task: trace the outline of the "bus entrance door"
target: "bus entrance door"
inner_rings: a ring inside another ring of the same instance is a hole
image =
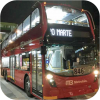
[[[15,58],[16,57],[12,56],[10,58],[10,76],[11,80],[15,81],[14,80],[14,72],[15,68],[14,70],[15,62]]]
[[[32,84],[33,92],[41,96],[42,96],[42,60],[41,51],[39,50],[35,50],[33,51],[32,52]]]

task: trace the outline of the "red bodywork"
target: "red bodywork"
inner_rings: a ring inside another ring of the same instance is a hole
[[[54,79],[56,82],[57,88],[50,87],[49,83],[48,85],[48,80],[45,80],[44,90],[44,94],[49,97],[52,96],[57,96],[57,98],[65,98],[75,96],[86,94],[94,92],[96,92],[95,89],[98,89],[98,84],[97,86],[98,82],[98,79],[95,83],[94,80],[94,73],[91,73],[91,74],[83,76],[73,77],[63,77],[55,75],[53,75]],[[83,79],[83,83],[82,81]],[[69,82],[71,83],[68,83]],[[81,83],[78,83],[79,82]]]
[[[94,80],[94,74],[92,73],[88,75],[76,77],[63,77],[53,74],[52,74],[57,86],[58,87],[51,87],[48,82],[46,78],[45,71],[45,55],[42,55],[42,68],[43,86],[43,98],[52,99],[64,98],[69,97],[76,96],[89,93],[95,92],[95,89],[98,89],[98,79],[95,83]],[[27,51],[31,51],[33,49],[39,48],[44,45],[43,44],[43,43],[40,44],[41,39],[43,41],[45,33],[46,33],[47,27],[47,22],[45,10],[44,5],[44,3],[39,3],[34,9],[37,7],[38,7],[40,11],[41,21],[40,19],[40,24],[38,25],[34,28],[28,31],[26,34],[19,38],[14,42],[8,46],[3,50],[2,51],[2,57],[10,56],[13,55],[22,53]],[[30,57],[30,71],[24,71],[16,69],[15,70],[15,80],[14,84],[15,84],[24,89],[24,83],[25,75],[28,75],[30,79],[30,90],[31,94],[32,94],[38,98],[41,99],[39,96],[33,93],[32,92],[32,54]],[[21,42],[23,41],[27,41],[30,40],[35,40],[32,43],[36,44],[33,46],[31,46],[27,45],[23,47],[26,49],[23,49],[19,48]],[[74,82],[75,81],[79,81],[86,80],[86,82],[80,83],[76,83],[72,85],[66,85],[66,81],[70,81],[70,80]],[[94,40],[95,38],[91,21],[87,13],[84,11],[86,13],[89,20],[91,31],[91,33],[93,34]],[[3,71],[7,70],[7,75],[10,76],[10,69],[8,68],[2,68]],[[18,47],[18,48],[11,51],[12,47],[13,49],[14,47]],[[5,49],[8,53],[4,54]],[[7,79],[10,81],[10,78]],[[65,6],[67,5],[62,5]],[[70,7],[69,5],[68,7]]]

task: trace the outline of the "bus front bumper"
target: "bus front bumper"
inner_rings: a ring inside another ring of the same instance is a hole
[[[45,91],[49,91],[45,93],[44,94],[43,98],[46,99],[58,99],[71,97],[76,96],[82,95],[90,93],[97,92],[98,90],[98,85],[97,87],[98,81],[97,81],[93,83],[92,84],[79,87],[67,88],[63,88],[62,86],[62,88],[48,89],[44,89]]]

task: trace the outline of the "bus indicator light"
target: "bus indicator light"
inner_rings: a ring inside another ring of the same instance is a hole
[[[46,4],[46,2],[43,3]]]

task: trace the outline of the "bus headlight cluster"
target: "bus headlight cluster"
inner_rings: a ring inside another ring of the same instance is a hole
[[[49,83],[52,87],[56,87],[56,84],[54,80],[52,75],[50,74],[49,74],[45,77],[47,78]]]
[[[94,70],[94,74],[95,76],[94,83],[96,81],[98,76],[99,72],[98,70]]]
[[[96,78],[98,76],[99,72],[100,71],[96,70],[94,72]]]

